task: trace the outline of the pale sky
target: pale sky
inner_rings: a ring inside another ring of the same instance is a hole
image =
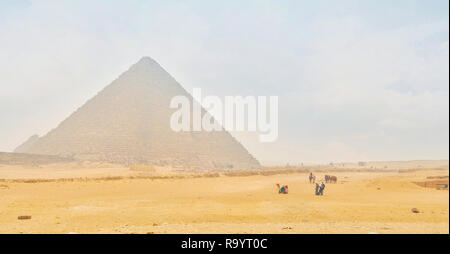
[[[261,162],[288,163],[375,160],[449,159],[449,0],[417,1],[412,0],[384,1],[278,1],[44,1],[0,0],[0,151],[11,151],[33,134],[44,135],[143,56],[151,56],[190,92],[195,86],[212,95],[279,95],[279,140],[273,143],[259,143],[257,134],[233,133]]]

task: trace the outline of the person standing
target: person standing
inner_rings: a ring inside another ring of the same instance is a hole
[[[318,183],[316,183],[315,188],[315,195],[319,195],[319,188],[320,188]]]
[[[323,195],[324,187],[325,189],[325,184],[322,182],[320,186],[319,193],[321,195]]]

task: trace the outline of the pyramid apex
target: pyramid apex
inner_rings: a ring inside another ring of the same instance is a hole
[[[139,73],[142,73],[138,75],[142,75],[144,73],[146,73],[152,69],[161,69],[161,66],[154,60],[151,57],[145,56],[141,58],[140,59],[140,60],[134,64],[129,68],[128,72],[134,73],[138,72]]]
[[[157,62],[155,60],[148,56],[144,56],[136,63],[139,64],[157,64]]]

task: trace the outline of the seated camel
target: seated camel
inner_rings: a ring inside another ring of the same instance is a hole
[[[281,184],[276,184],[277,188],[278,186],[279,194],[288,194],[288,187],[287,185],[281,186],[279,185]]]

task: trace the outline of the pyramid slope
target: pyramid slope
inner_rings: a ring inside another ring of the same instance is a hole
[[[149,57],[144,57],[127,71],[82,106],[50,132],[20,151],[28,153],[64,156],[82,160],[101,161],[130,165],[137,164],[169,165],[184,167],[211,168],[255,168],[260,166],[259,162],[249,154],[247,150],[226,131],[214,132],[173,132],[170,127],[170,117],[175,110],[168,107],[173,96],[182,95],[192,98],[162,67]]]
[[[38,135],[34,135],[30,137],[26,141],[17,147],[14,151],[14,153],[19,153],[26,152],[39,138],[39,136]]]

